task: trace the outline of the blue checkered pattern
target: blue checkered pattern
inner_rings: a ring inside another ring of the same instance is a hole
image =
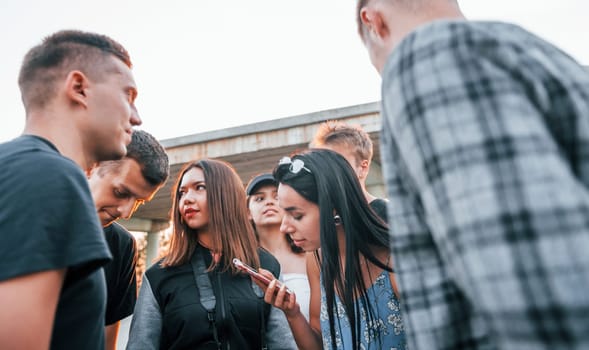
[[[570,57],[541,39],[514,25],[488,22],[440,21],[421,28],[404,39],[388,60],[383,73],[381,150],[388,194],[393,256],[399,285],[408,341],[410,349],[589,349],[589,73]]]

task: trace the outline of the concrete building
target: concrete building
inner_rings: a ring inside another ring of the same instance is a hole
[[[368,191],[378,196],[384,196],[385,191],[381,174],[379,136],[380,127],[379,102],[365,104],[311,113],[219,130],[169,139],[161,141],[169,155],[171,168],[170,177],[166,184],[156,195],[152,201],[139,208],[132,219],[118,221],[132,231],[148,232],[147,261],[151,261],[157,252],[159,233],[168,227],[172,200],[171,193],[180,171],[186,163],[206,157],[224,160],[232,164],[245,185],[255,174],[266,171],[271,171],[281,157],[286,156],[297,150],[305,149],[321,123],[327,120],[337,120],[352,124],[360,125],[370,135],[374,145],[374,154],[370,175],[366,182]]]

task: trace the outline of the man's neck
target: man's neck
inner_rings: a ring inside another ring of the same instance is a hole
[[[62,118],[53,118],[53,116],[35,114],[27,116],[27,121],[22,135],[35,135],[46,139],[53,144],[62,155],[72,160],[85,171],[89,171],[95,162],[87,156],[84,151],[84,144],[80,135],[75,128],[71,126],[72,120],[68,123],[64,122]]]
[[[363,193],[364,195],[368,203],[369,203],[375,200],[377,197],[371,194],[367,191],[364,188]]]

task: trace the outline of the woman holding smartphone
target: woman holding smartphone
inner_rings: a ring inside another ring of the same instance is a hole
[[[304,317],[296,300],[296,293],[288,296],[283,285],[276,294],[277,281],[273,280],[266,289],[265,300],[284,311],[299,349],[406,349],[404,328],[401,317],[390,256],[388,228],[367,203],[356,175],[350,165],[341,155],[327,149],[313,149],[306,152],[282,159],[274,171],[274,177],[279,181],[278,198],[280,207],[285,211],[281,231],[291,237],[296,245],[309,252],[306,263],[311,292],[309,323]],[[273,278],[272,274],[262,271],[268,277]]]
[[[262,298],[263,294],[247,274],[242,273],[231,262],[236,258],[251,266],[267,269],[278,276],[280,267],[276,259],[263,249],[259,249],[254,233],[248,218],[248,210],[241,180],[229,164],[218,160],[204,159],[196,162],[187,164],[179,176],[175,187],[172,213],[173,229],[169,251],[165,257],[148,269],[145,273],[133,317],[127,349],[237,349],[288,348],[276,344],[285,341],[272,336],[267,327],[273,308],[268,308]]]
[[[296,292],[299,305],[304,316],[308,319],[309,315],[309,307],[310,289],[305,266],[306,255],[303,249],[295,245],[290,237],[280,232],[280,228],[284,214],[283,210],[278,205],[277,193],[278,183],[270,173],[262,173],[252,178],[246,187],[247,201],[251,220],[260,246],[267,250],[276,257],[281,266],[281,274],[278,279]]]

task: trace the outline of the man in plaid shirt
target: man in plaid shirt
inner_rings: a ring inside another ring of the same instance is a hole
[[[589,74],[583,67],[557,48],[517,26],[504,23],[466,21],[455,0],[361,0],[357,10],[359,31],[374,65],[383,77],[381,150],[389,200],[389,216],[394,262],[399,285],[409,346],[415,349],[589,349]]]

